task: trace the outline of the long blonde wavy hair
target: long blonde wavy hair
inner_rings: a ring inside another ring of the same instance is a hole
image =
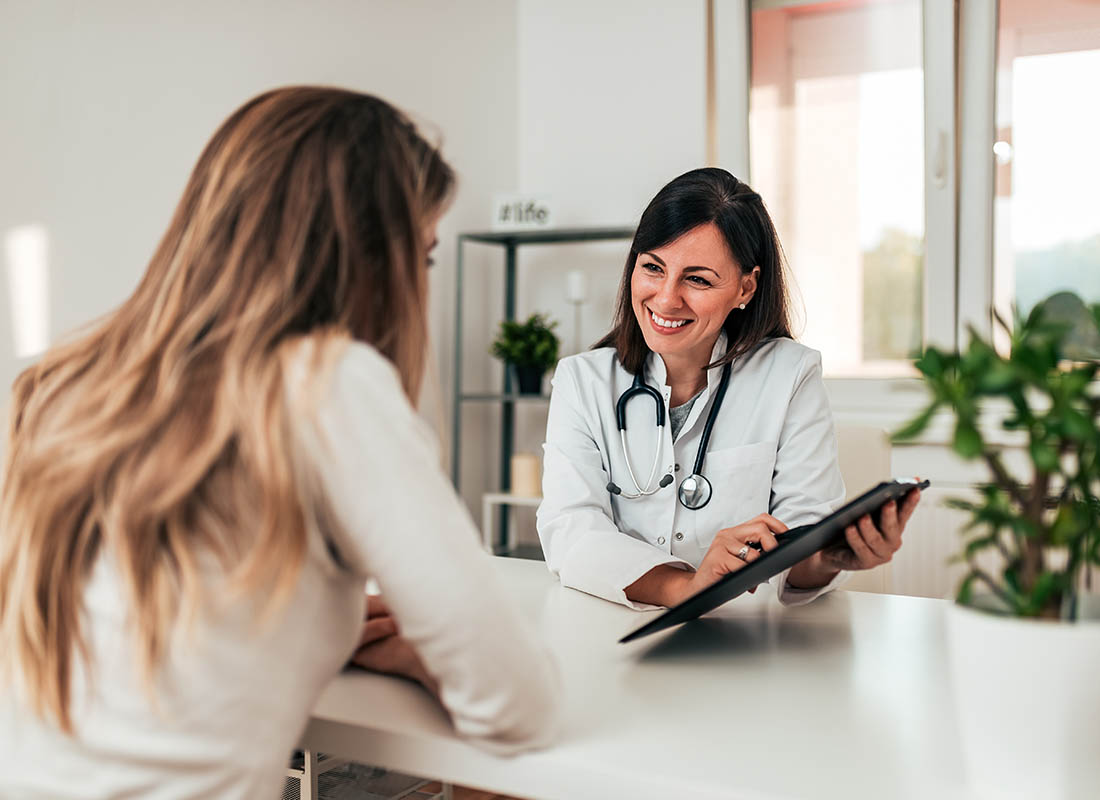
[[[17,681],[37,713],[71,732],[70,690],[75,658],[90,656],[79,624],[84,586],[99,553],[109,549],[124,582],[136,637],[137,655],[147,679],[162,659],[171,630],[200,597],[199,555],[213,552],[241,592],[254,592],[270,609],[292,593],[306,552],[307,513],[292,460],[281,352],[308,334],[355,338],[370,343],[395,364],[410,400],[418,394],[426,342],[426,223],[445,208],[454,184],[453,171],[403,114],[378,98],[333,88],[293,87],[263,93],[240,108],[218,129],[194,168],[174,216],[136,291],[121,307],[80,337],[52,349],[14,382],[0,520],[0,676]]]

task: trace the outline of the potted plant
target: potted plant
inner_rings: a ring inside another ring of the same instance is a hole
[[[932,397],[924,411],[893,436],[898,441],[918,436],[942,410],[954,416],[953,451],[964,459],[983,461],[991,476],[974,497],[948,501],[970,514],[959,559],[967,568],[946,618],[955,704],[968,774],[978,795],[991,798],[1092,798],[1100,791],[1100,679],[1100,622],[1088,620],[1096,601],[1089,583],[1100,554],[1100,305],[1088,308],[1075,296],[1064,292],[1045,301],[1011,327],[997,317],[1012,339],[1007,357],[972,331],[967,351],[956,354],[929,347],[915,363]],[[1020,468],[1010,469],[1003,446],[990,441],[989,429],[1000,427],[1022,446],[1026,479],[1019,480]]]
[[[553,331],[557,324],[542,313],[535,313],[522,322],[510,321],[501,322],[498,334],[489,351],[515,370],[519,393],[524,394],[540,394],[543,374],[558,362],[559,340]]]

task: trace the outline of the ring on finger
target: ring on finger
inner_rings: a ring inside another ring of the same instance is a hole
[[[740,549],[737,553],[737,557],[742,560],[746,560],[747,555],[750,549],[749,545],[745,544]]]

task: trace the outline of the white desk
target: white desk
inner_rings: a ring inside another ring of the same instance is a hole
[[[738,599],[709,617],[625,646],[616,639],[651,617],[559,586],[542,563],[500,558],[499,570],[518,605],[537,625],[562,664],[567,723],[557,746],[509,759],[490,756],[456,738],[441,707],[416,685],[359,671],[340,674],[321,695],[302,740],[304,747],[424,776],[529,798],[696,800],[719,798],[841,798],[845,800],[954,800],[965,797],[959,742],[950,708],[941,601],[840,591],[802,608],[783,608],[767,589]]]

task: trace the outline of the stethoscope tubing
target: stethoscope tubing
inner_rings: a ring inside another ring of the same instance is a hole
[[[663,429],[665,421],[665,410],[664,399],[657,390],[644,382],[640,372],[634,376],[631,387],[622,393],[616,404],[616,419],[625,462],[636,493],[625,493],[613,482],[608,482],[608,489],[611,493],[624,499],[634,499],[655,494],[674,481],[671,475],[666,475],[656,488],[651,488],[663,450]],[[655,401],[658,442],[650,475],[643,490],[637,479],[629,455],[626,440],[626,404],[639,394],[648,396]],[[724,366],[714,400],[704,426],[692,472],[681,483],[678,493],[679,502],[686,508],[696,510],[705,506],[710,500],[710,484],[701,472],[714,423],[728,388],[732,366],[728,363]],[[685,501],[684,482],[694,478],[696,483],[706,484],[705,498],[695,506]]]

